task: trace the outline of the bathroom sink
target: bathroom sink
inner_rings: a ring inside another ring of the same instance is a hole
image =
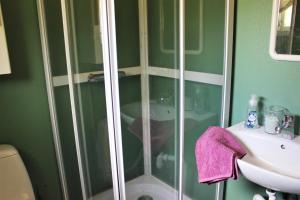
[[[158,121],[162,121],[171,120],[175,118],[175,108],[169,105],[165,104],[161,104],[153,102],[150,102],[150,119]],[[135,102],[133,103],[127,104],[121,107],[121,116],[126,122],[126,123],[130,124],[137,118],[141,117],[142,113],[141,102]]]
[[[248,153],[241,159],[237,160],[239,168],[244,177],[253,182],[264,187],[277,191],[295,194],[300,194],[300,136],[298,136],[293,140],[284,139],[277,136],[268,134],[264,132],[263,128],[255,129],[248,129],[244,128],[244,123],[240,123],[228,128],[229,131],[235,135],[246,148]]]
[[[161,103],[159,103],[155,101],[150,101],[150,119],[152,120],[161,121],[174,120],[176,116],[176,112],[178,112],[178,108],[176,111],[176,108],[172,105]],[[128,124],[130,124],[137,118],[142,117],[142,113],[141,102],[136,102],[128,104],[122,106],[121,109],[121,116],[124,121]],[[197,113],[193,111],[185,111],[185,118],[193,119],[197,121],[201,121],[208,118],[217,115],[214,113],[204,111],[203,113]]]

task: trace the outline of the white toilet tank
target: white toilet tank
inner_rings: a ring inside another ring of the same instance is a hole
[[[9,145],[0,145],[0,199],[3,200],[35,200],[35,199],[32,187],[27,171],[17,150],[13,146]]]

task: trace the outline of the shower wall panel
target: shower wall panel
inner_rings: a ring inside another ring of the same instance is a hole
[[[90,82],[84,82],[79,84],[75,84],[75,88],[77,96],[76,105],[79,118],[80,134],[84,164],[84,172],[86,177],[89,196],[93,196],[106,190],[112,187],[111,174],[106,117],[106,107],[104,86],[104,82],[88,83]],[[95,53],[99,53],[94,48],[103,48],[100,46],[96,47],[98,41],[101,43],[100,39],[99,23],[97,10],[98,0],[89,0],[85,1],[77,0],[71,0],[67,2],[72,6],[69,18],[70,17],[72,31],[71,33],[74,44],[74,64],[74,74],[87,73],[103,70],[103,65],[100,58],[96,57]],[[81,200],[82,198],[77,159],[72,118],[69,90],[68,84],[54,87],[56,106],[62,151],[64,162],[67,184],[69,192],[69,198],[73,200]],[[117,15],[116,14],[118,32],[117,36],[119,61],[119,68],[139,66],[139,43],[138,20],[138,5],[136,0],[129,1],[116,1]],[[55,0],[53,1],[45,1],[45,9],[50,56],[51,66],[53,78],[60,76],[67,80],[67,72],[62,19],[61,0]],[[141,142],[128,131],[128,127],[122,123],[122,127],[124,148],[124,161],[126,178],[131,179],[143,174],[143,158]],[[140,75],[120,78],[121,105],[141,101]],[[100,50],[100,56],[102,57],[102,53]],[[139,158],[138,162],[135,158]]]

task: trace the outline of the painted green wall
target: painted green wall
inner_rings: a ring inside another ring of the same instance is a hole
[[[10,0],[8,1],[1,1],[5,24],[9,52],[12,70],[12,75],[0,75],[0,144],[6,143],[14,145],[19,151],[28,170],[35,192],[37,199],[46,200],[58,200],[62,199],[52,137],[52,133],[49,114],[42,59],[36,7],[36,0]]]
[[[19,150],[27,168],[38,198],[42,199],[57,200],[61,199],[61,193],[55,159],[45,86],[37,17],[35,0],[29,0],[25,2],[18,0],[11,1],[1,1],[4,16],[12,68],[12,75],[0,76],[0,89],[1,93],[0,104],[0,143],[9,143],[15,145]],[[233,90],[232,115],[232,124],[243,120],[249,96],[252,92],[264,97],[266,105],[279,104],[287,107],[295,114],[300,115],[299,93],[300,77],[300,66],[298,62],[275,61],[268,55],[269,38],[272,2],[268,0],[237,0],[236,48],[235,52]],[[242,200],[251,199],[255,192],[263,193],[264,189],[253,184],[242,178],[237,181],[228,181],[226,188],[226,200]],[[133,64],[138,64],[138,54],[131,52],[137,61]],[[137,35],[131,35],[130,41],[137,39]],[[127,39],[125,34],[122,41]],[[123,59],[130,57],[124,55]],[[127,45],[123,45],[125,51]]]
[[[235,52],[234,69],[232,109],[232,124],[242,121],[244,119],[248,101],[251,94],[254,93],[265,98],[265,105],[280,105],[284,106],[297,115],[300,115],[300,94],[299,90],[300,80],[300,62],[275,61],[268,54],[271,20],[272,0],[237,0],[237,6],[236,41]],[[257,192],[264,194],[264,189],[257,186],[242,178],[238,181],[229,181],[227,185],[226,196],[226,200],[243,200],[252,199],[253,194]]]

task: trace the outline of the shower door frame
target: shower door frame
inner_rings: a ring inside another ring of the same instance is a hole
[[[179,79],[180,83],[180,109],[180,131],[179,135],[180,139],[179,152],[179,177],[178,200],[182,200],[183,192],[183,187],[182,182],[184,174],[183,175],[184,119],[184,84],[185,80],[222,86],[222,103],[221,126],[228,127],[231,88],[232,56],[234,13],[235,0],[225,0],[224,52],[223,69],[223,74],[221,75],[190,71],[185,70],[184,31],[184,0],[179,0],[180,7],[179,12],[179,43],[180,49],[179,64],[180,62],[179,70],[149,66],[148,59],[147,1],[148,0],[139,0],[140,54],[141,61],[140,66],[131,68],[124,68],[129,71],[129,75],[141,74],[142,99],[144,160],[145,174],[151,176],[151,152],[149,119],[150,107],[149,102],[150,98],[149,91],[142,88],[149,88],[149,76],[160,76]],[[123,161],[121,126],[118,80],[117,76],[118,70],[116,44],[115,15],[114,0],[100,0],[99,7],[102,37],[105,83],[106,103],[108,118],[109,140],[111,159],[114,199],[119,200],[125,200],[125,185]],[[52,77],[46,26],[45,15],[43,0],[37,0],[42,49],[49,106],[56,154],[63,195],[65,200],[69,200],[62,154],[57,118],[54,95],[54,87],[66,84],[69,85],[74,133],[81,185],[83,200],[87,199],[86,177],[84,176],[83,165],[77,122],[78,117],[76,113],[74,89],[74,84],[84,82],[88,73],[78,74],[73,74],[72,69],[71,52],[70,25],[67,18],[67,9],[66,0],[61,0],[63,20],[63,24],[68,75],[67,80],[62,77]],[[215,199],[222,200],[224,191],[223,183],[217,183]]]
[[[147,0],[139,0],[139,20],[141,69],[142,106],[143,126],[144,163],[145,175],[152,175],[151,162],[151,146],[150,142],[151,140],[149,123],[150,125],[150,100],[149,89],[149,76],[156,76],[179,79],[180,83],[180,109],[180,130],[179,134],[180,138],[179,151],[179,187],[178,200],[182,200],[183,194],[183,162],[184,136],[184,81],[188,80],[194,82],[220,86],[222,87],[221,127],[227,128],[229,124],[230,100],[231,98],[231,89],[232,67],[234,22],[235,8],[235,4],[236,0],[225,0],[224,35],[224,47],[223,70],[223,74],[219,75],[220,74],[207,73],[185,70],[185,54],[184,31],[185,27],[184,12],[184,0],[179,0],[180,7],[179,14],[179,31],[180,61],[179,70],[175,69],[171,69],[154,66],[150,66],[148,60],[148,31],[147,8]],[[215,200],[220,200],[224,199],[224,183],[222,182],[216,184],[216,191]]]

